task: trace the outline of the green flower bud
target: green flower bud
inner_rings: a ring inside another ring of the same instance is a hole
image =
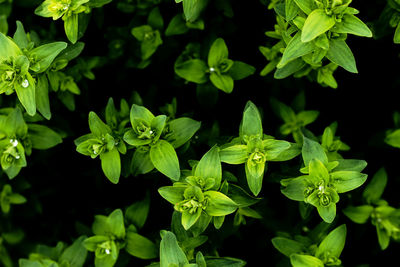
[[[140,122],[136,127],[134,130],[138,134],[138,138],[141,139],[149,139],[153,138],[156,134],[155,130],[153,129],[149,126],[142,122]]]

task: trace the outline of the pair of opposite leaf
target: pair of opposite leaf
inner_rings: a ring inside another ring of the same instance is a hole
[[[10,209],[11,209],[11,205],[20,204],[22,204],[26,202],[26,198],[18,193],[14,193],[10,184],[5,184],[2,189],[0,193],[0,207],[3,213],[5,214],[9,213]]]
[[[301,145],[303,142],[302,137],[304,133],[310,133],[305,127],[313,122],[317,119],[319,115],[319,111],[315,110],[303,110],[305,105],[304,94],[300,94],[296,97],[302,99],[300,106],[296,110],[289,106],[275,99],[271,99],[271,105],[273,110],[282,121],[284,122],[279,128],[280,133],[284,136],[290,135],[291,134],[296,143]]]
[[[149,14],[147,20],[147,24],[135,27],[131,30],[131,34],[140,42],[140,55],[141,61],[137,67],[143,68],[147,66],[150,62],[150,58],[156,51],[159,46],[163,43],[160,32],[164,26],[164,22],[162,16],[158,7],[155,7]]]
[[[23,258],[19,259],[18,263],[20,267],[45,267],[49,266],[56,267],[83,267],[87,257],[87,251],[83,245],[83,242],[86,238],[86,236],[80,236],[69,246],[62,242],[58,242],[55,247],[51,247],[43,245],[38,245],[35,251],[31,253],[27,259]]]
[[[165,186],[158,189],[158,191],[162,197],[174,205],[174,209],[182,214],[181,221],[183,227],[186,231],[196,224],[205,224],[206,228],[212,217],[214,220],[214,224],[217,228],[221,227],[224,220],[224,216],[233,213],[238,207],[237,203],[227,196],[227,183],[222,181],[222,170],[218,147],[215,146],[209,150],[193,168],[190,174],[183,180],[174,183],[173,186]]]
[[[110,3],[113,0],[46,0],[40,4],[36,9],[34,14],[44,17],[50,17],[54,20],[58,20],[61,17],[64,22],[64,29],[67,37],[71,43],[76,43],[81,34],[84,30],[86,26],[87,22],[87,18],[81,15],[90,13],[92,8],[97,8],[101,7],[106,4]]]
[[[56,57],[67,47],[67,43],[63,42],[56,42],[45,44],[35,47],[35,44],[25,32],[21,23],[17,20],[17,29],[12,39],[0,32],[0,94],[4,93],[9,95],[15,92],[20,102],[28,114],[32,116],[36,114],[37,109],[43,114],[47,113],[45,103],[48,99],[47,90],[47,80],[43,81],[44,74],[50,67]]]
[[[227,257],[226,258],[220,257],[205,257],[200,251],[196,253],[195,259],[190,261],[185,253],[180,246],[178,242],[177,238],[174,233],[169,231],[164,230],[160,233],[162,238],[160,244],[160,262],[152,264],[146,267],[157,267],[155,266],[164,267],[201,267],[214,266],[225,267],[234,266],[241,267],[246,265],[246,262],[239,259]]]
[[[344,193],[355,189],[363,184],[367,180],[367,175],[360,172],[366,167],[366,162],[362,160],[341,159],[337,159],[330,161],[323,147],[319,143],[303,136],[302,158],[303,156],[304,167],[299,170],[303,175],[298,177],[281,180],[282,192],[287,198],[297,201],[301,201],[316,207],[320,216],[325,222],[330,223],[333,221],[336,215],[336,204],[339,200],[339,193]]]
[[[204,84],[209,81],[217,88],[227,93],[231,93],[234,87],[234,80],[241,80],[251,75],[255,72],[255,68],[252,66],[240,61],[234,61],[228,58],[228,49],[225,42],[222,38],[218,38],[212,44],[208,53],[207,63],[198,57],[198,51],[188,51],[195,55],[188,55],[187,50],[176,60],[174,68],[176,74],[187,81],[199,84]],[[186,50],[190,49],[194,45],[189,44]]]
[[[17,108],[6,108],[0,110],[0,164],[3,170],[10,179],[16,177],[22,168],[27,166],[26,155],[30,155],[32,152],[32,148],[41,150],[50,148],[62,142],[62,138],[57,132],[43,125],[32,123],[26,123],[23,117],[21,109]]]
[[[351,73],[357,73],[356,63],[352,52],[345,42],[348,34],[356,35],[366,37],[372,37],[372,33],[366,25],[354,15],[360,13],[356,9],[349,7],[351,0],[339,0],[335,1],[321,0],[285,0],[284,3],[277,4],[275,8],[278,23],[275,28],[275,32],[266,32],[267,36],[281,40],[274,47],[270,48],[260,46],[260,50],[270,62],[261,73],[264,76],[276,68],[274,77],[278,79],[283,79],[293,74],[296,78],[309,75],[311,71],[316,70],[316,79],[321,85],[337,88],[337,83],[332,74],[339,65]],[[331,63],[324,64],[325,58]]]
[[[321,242],[316,244],[309,237],[305,237],[290,239],[286,237],[276,237],[271,240],[276,249],[286,256],[290,258],[290,262],[293,267],[313,267],[336,266],[341,266],[341,260],[339,259],[344,247],[347,233],[346,225],[343,224],[333,230],[323,238]]]
[[[240,125],[239,133],[239,137],[234,139],[228,144],[221,147],[220,155],[221,161],[230,164],[245,164],[245,171],[248,185],[251,191],[254,195],[258,195],[261,190],[263,179],[267,161],[284,161],[292,159],[300,153],[300,149],[298,145],[289,143],[290,142],[274,139],[272,136],[264,135],[262,124],[261,117],[257,108],[250,100],[246,105],[243,114],[243,118]]]
[[[370,218],[372,224],[375,225],[379,244],[382,250],[384,250],[389,246],[390,240],[400,241],[400,209],[397,209],[389,205],[385,200],[381,198],[387,183],[387,174],[384,168],[380,168],[366,187],[363,192],[364,205],[356,206],[349,205],[343,212],[349,219],[358,224],[365,224]]]
[[[94,235],[85,239],[83,242],[84,247],[89,251],[95,253],[94,265],[97,267],[111,267],[115,265],[122,249],[131,255],[143,259],[152,259],[157,257],[158,253],[158,249],[152,241],[137,233],[139,227],[144,226],[131,224],[126,229],[124,219],[124,215],[121,209],[116,209],[108,216],[100,215],[96,215],[92,228]],[[135,204],[126,210],[131,212],[130,218],[135,217],[138,219],[136,222],[145,220],[147,216],[148,207],[141,207],[147,210],[145,215],[140,210],[142,208]],[[125,218],[127,222],[132,223],[132,221]],[[138,216],[131,213],[136,213],[140,215]],[[144,218],[139,218],[137,217],[144,216]],[[125,213],[125,217],[127,217],[127,213]]]
[[[89,126],[92,134],[85,135],[74,141],[77,146],[77,151],[93,158],[100,156],[103,171],[109,180],[114,183],[118,183],[121,172],[121,166],[120,153],[125,154],[129,148],[134,148],[131,163],[131,170],[133,175],[144,174],[150,172],[155,168],[162,173],[173,180],[177,181],[180,177],[180,172],[179,161],[175,150],[190,140],[190,139],[200,127],[200,123],[189,118],[183,117],[169,121],[166,115],[155,116],[145,107],[133,104],[130,111],[130,118],[131,128],[125,130],[126,120],[117,132],[108,125],[112,124],[111,119],[105,124],[94,112],[90,112],[89,117]],[[125,142],[132,147],[127,148]]]

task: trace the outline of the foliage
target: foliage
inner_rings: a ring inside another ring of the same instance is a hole
[[[0,0],[0,265],[7,267],[110,267],[114,266],[209,267],[274,266],[314,267],[319,266],[388,266],[394,263],[388,259],[398,251],[400,240],[400,210],[398,206],[400,123],[396,90],[399,84],[397,69],[400,38],[400,2],[396,0],[353,2],[349,0],[264,0],[248,2],[216,0]]]

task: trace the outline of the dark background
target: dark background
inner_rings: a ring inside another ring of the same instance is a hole
[[[267,62],[258,49],[260,45],[271,45],[274,41],[264,35],[265,31],[272,30],[275,22],[274,12],[258,1],[232,1],[234,17],[228,18],[211,6],[203,14],[206,27],[204,31],[193,30],[182,36],[163,37],[163,44],[153,56],[151,64],[144,70],[126,67],[127,60],[134,55],[132,48],[137,44],[130,31],[142,18],[142,24],[146,23],[146,17],[134,18],[135,14],[125,14],[116,9],[114,3],[104,7],[102,11],[94,10],[92,19],[82,41],[86,45],[81,57],[103,56],[106,60],[105,64],[93,71],[96,76],[94,81],[82,80],[79,84],[82,94],[76,98],[76,110],[72,113],[51,97],[53,119],[47,123],[69,134],[61,145],[46,151],[35,151],[28,159],[28,167],[22,170],[21,174],[32,186],[24,192],[28,199],[28,204],[13,207],[11,220],[25,231],[24,247],[10,248],[14,258],[26,257],[34,244],[40,243],[54,246],[57,241],[70,242],[77,237],[84,226],[90,227],[95,214],[107,214],[117,208],[123,208],[143,198],[148,189],[152,199],[149,217],[142,234],[154,240],[159,239],[159,229],[169,229],[173,207],[160,197],[156,191],[158,187],[170,184],[168,179],[157,173],[144,176],[121,178],[118,185],[111,184],[102,173],[99,159],[93,160],[75,152],[74,139],[89,132],[87,117],[89,110],[101,114],[110,96],[118,103],[122,97],[129,100],[134,90],[142,96],[145,106],[156,114],[160,114],[159,107],[171,102],[173,97],[177,98],[179,116],[187,114],[202,122],[199,141],[193,144],[194,149],[189,152],[190,159],[198,159],[210,148],[203,140],[207,140],[207,131],[217,120],[221,136],[237,136],[243,108],[248,100],[253,101],[263,113],[264,133],[277,136],[281,122],[272,112],[269,101],[272,96],[287,104],[301,91],[306,92],[306,110],[320,110],[320,116],[308,129],[317,135],[321,135],[325,127],[334,121],[338,122],[338,136],[353,149],[343,154],[345,158],[365,159],[369,164],[365,171],[370,177],[382,166],[387,167],[389,182],[383,197],[394,207],[398,207],[399,172],[397,167],[400,156],[400,151],[382,143],[386,129],[393,128],[392,116],[394,111],[399,110],[397,93],[399,82],[400,47],[392,42],[394,29],[383,30],[379,39],[349,36],[347,41],[355,56],[359,74],[351,74],[339,67],[335,74],[339,89],[325,88],[304,78],[296,79],[274,80],[272,76],[262,77],[258,75]],[[258,205],[258,211],[265,217],[261,220],[247,219],[248,224],[237,229],[231,227],[233,216],[228,216],[222,232],[218,232],[209,227],[208,232],[211,242],[218,246],[220,255],[240,258],[247,261],[250,266],[275,266],[285,257],[275,250],[270,241],[277,231],[291,231],[307,225],[310,229],[321,221],[314,210],[310,222],[302,222],[295,202],[289,200],[281,194],[279,184],[268,178],[270,173],[279,172],[279,164],[271,163],[260,195],[264,198]],[[203,43],[206,52],[214,37],[223,37],[229,49],[229,58],[243,61],[257,68],[256,74],[237,82],[231,95],[218,91],[215,105],[199,102],[196,95],[196,84],[186,83],[174,74],[173,64],[188,42],[198,41]],[[392,241],[388,249],[382,252],[379,247],[375,229],[371,224],[357,225],[348,220],[340,211],[350,203],[359,204],[363,186],[352,193],[342,195],[338,207],[336,226],[346,222],[348,230],[347,240],[341,259],[345,266],[355,266],[368,263],[372,266],[389,266],[390,260],[400,248],[399,244]],[[10,20],[10,33],[15,32],[14,20],[22,20],[27,31],[35,30],[43,34],[53,23],[56,28],[55,40],[65,40],[62,22],[32,15],[36,5],[24,7],[24,0],[16,1]],[[360,10],[359,17],[371,26],[379,17],[385,5],[385,1],[353,1],[352,6]],[[182,12],[182,6],[171,1],[163,1],[160,6],[165,28],[174,15]],[[116,39],[124,41],[122,56],[113,59],[109,57],[109,43]],[[133,259],[130,266],[144,266],[150,262]],[[104,18],[103,27],[95,22],[100,18]],[[239,173],[241,169],[231,168]],[[297,158],[292,164],[299,163]]]

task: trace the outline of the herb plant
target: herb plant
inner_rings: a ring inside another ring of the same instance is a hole
[[[399,181],[400,116],[397,97],[400,30],[399,1],[296,0],[227,1],[223,0],[0,0],[0,267],[120,267],[131,266],[191,267],[292,266],[296,267],[351,266],[392,266],[400,243]]]

